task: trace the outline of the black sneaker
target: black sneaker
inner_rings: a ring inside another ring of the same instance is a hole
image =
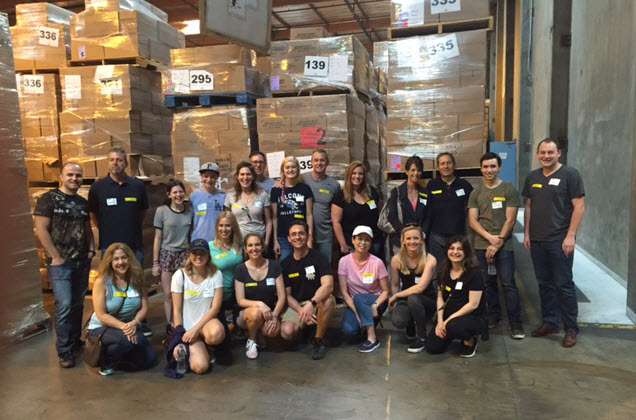
[[[425,342],[422,338],[416,337],[414,341],[411,345],[408,346],[407,351],[410,353],[419,353],[425,350]]]
[[[72,352],[69,351],[59,356],[59,363],[60,367],[65,368],[71,368],[75,366],[75,360],[72,355]]]
[[[406,337],[411,340],[416,338],[416,331],[415,324],[411,322],[408,325],[406,328]]]
[[[150,327],[144,322],[142,322],[140,328],[140,329],[144,336],[148,337],[153,335],[153,333]]]
[[[366,340],[363,344],[361,344],[358,350],[359,352],[364,353],[368,353],[373,351],[378,348],[380,344],[379,340],[376,340],[373,344],[370,340]]]
[[[473,337],[474,342],[473,345],[466,345],[464,342],[462,349],[459,354],[460,357],[465,358],[472,358],[476,353],[477,341],[478,343],[477,337]]]
[[[500,321],[501,323],[501,318],[496,315],[488,315],[488,328],[490,329],[494,328],[499,325]]]
[[[510,329],[511,337],[514,339],[522,339],[525,337],[525,333],[522,324],[513,324]]]
[[[318,360],[323,359],[326,355],[326,348],[322,339],[320,338],[314,338],[312,342],[312,354],[311,356],[313,360]]]

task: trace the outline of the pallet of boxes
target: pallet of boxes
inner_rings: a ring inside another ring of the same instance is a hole
[[[466,9],[453,9],[444,13],[432,3],[427,1],[409,2],[393,1],[393,25],[401,31],[390,31],[393,39],[386,44],[379,47],[378,55],[386,54],[385,60],[388,64],[388,85],[386,130],[387,142],[386,162],[388,179],[396,178],[398,173],[404,171],[405,160],[415,154],[425,160],[425,170],[433,171],[435,167],[435,158],[439,152],[450,152],[454,154],[458,169],[479,167],[479,157],[486,151],[484,120],[488,29],[436,33],[456,28],[471,29],[469,16],[474,16],[473,22],[493,22],[488,17],[488,1],[463,2],[458,6]],[[461,27],[453,24],[452,17],[464,19]],[[422,32],[435,31],[432,35],[408,36]],[[426,24],[429,17],[434,22]]]
[[[165,104],[175,111],[171,134],[175,176],[185,182],[189,194],[200,187],[200,167],[205,162],[217,162],[220,168],[219,186],[223,189],[229,189],[237,163],[248,159],[252,150],[258,150],[255,106],[257,98],[269,96],[268,77],[257,69],[257,59],[255,51],[236,45],[222,45],[171,50],[171,68],[163,72],[163,91]]]
[[[369,56],[367,51],[355,36],[329,36],[322,29],[304,28],[292,31],[293,40],[272,42],[270,52],[272,66],[270,80],[273,98],[257,100],[258,132],[260,150],[266,153],[283,152],[301,159],[301,172],[311,171],[308,161],[313,149],[322,148],[328,152],[330,163],[329,174],[342,181],[349,162],[356,160],[368,162],[365,144],[367,109],[365,102],[370,104],[369,77]],[[376,141],[376,135],[372,134],[372,142]],[[372,151],[371,159],[378,159]],[[270,166],[269,171],[278,170]]]

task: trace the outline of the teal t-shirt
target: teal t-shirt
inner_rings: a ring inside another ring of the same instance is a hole
[[[221,272],[223,276],[223,301],[229,300],[234,294],[234,268],[243,262],[243,253],[241,248],[237,254],[233,248],[229,251],[221,250],[215,246],[214,241],[210,241],[209,244],[212,261],[218,268]]]

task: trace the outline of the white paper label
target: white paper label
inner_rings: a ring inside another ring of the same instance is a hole
[[[311,172],[313,168],[311,164],[312,157],[311,155],[309,156],[298,157],[298,159],[300,167],[300,173],[306,173]]]
[[[329,57],[329,63],[328,78],[330,81],[341,82],[346,82],[348,79],[349,66],[348,65],[348,56],[344,55],[333,55]]]
[[[84,46],[79,46],[78,49],[78,55],[81,60],[82,58],[82,60],[87,58],[86,49],[86,47]]]
[[[460,55],[455,32],[445,36],[434,37],[427,41],[427,49],[430,60],[437,61],[449,59]]]
[[[22,75],[22,89],[23,93],[28,94],[44,94],[44,86],[43,76],[39,75]]]
[[[362,280],[364,284],[372,284],[374,280],[374,274],[372,273],[363,273],[363,277]]]
[[[121,78],[112,78],[110,79],[103,79],[100,81],[101,89],[101,95],[123,95],[123,84]]]
[[[173,93],[189,93],[190,89],[190,77],[189,70],[171,70],[171,79],[173,86]]]
[[[396,41],[394,41],[399,43],[395,49],[397,52],[397,57],[398,67],[412,67],[419,63],[420,63],[420,42],[419,38],[414,37]]]
[[[214,75],[204,70],[190,70],[189,74],[190,82],[189,86],[191,91],[203,91],[214,90]]]
[[[431,13],[432,15],[436,14],[452,12],[461,11],[461,0],[431,0]]]
[[[202,211],[207,210],[207,203],[202,203],[197,206],[197,210],[198,210]]]
[[[417,284],[420,282],[421,278],[421,276],[417,276],[415,277],[414,278],[414,283]]]
[[[314,274],[315,272],[315,267],[312,265],[305,268],[305,271],[307,275]]]
[[[427,199],[420,198],[419,200],[421,204],[425,205],[426,207],[427,203]]]
[[[459,196],[464,196],[465,194],[465,193],[464,189],[460,189],[456,191],[456,194],[459,198]]]
[[[81,99],[82,95],[81,90],[81,75],[65,75],[65,91],[66,99]]]
[[[244,19],[246,18],[246,0],[231,0],[227,3],[229,4],[229,15],[239,18]]]
[[[107,198],[106,201],[107,206],[116,206],[117,204],[117,198]]]
[[[266,285],[269,286],[274,286],[275,284],[275,279],[273,278],[266,278]]]
[[[327,78],[329,75],[329,57],[317,56],[305,56],[304,69],[304,75],[312,77],[322,77]]]
[[[301,203],[305,201],[305,199],[304,195],[296,195],[295,197],[295,201]]]
[[[202,180],[199,173],[200,163],[200,158],[196,157],[184,157],[183,159],[184,177],[184,181],[194,183],[198,183]]]
[[[463,282],[457,282],[456,285],[455,290],[462,290],[463,286]]]
[[[256,208],[262,208],[263,206],[263,202],[259,200],[258,200],[254,202],[253,205]]]
[[[495,202],[492,202],[492,208],[495,209],[499,209],[503,208],[503,203],[499,201]]]
[[[280,171],[280,167],[285,157],[285,151],[277,152],[266,153],[267,165],[270,178],[278,178],[281,176]]]
[[[400,26],[405,27],[416,25],[424,24],[424,1],[413,1],[402,5],[402,11],[398,15],[398,21]]]
[[[101,80],[106,79],[113,79],[114,65],[101,65],[96,67],[94,78],[94,83],[99,84]]]
[[[501,159],[503,160],[507,159],[507,154],[506,152],[502,152],[498,154]]]
[[[377,206],[374,200],[371,200],[367,202],[367,204],[371,210],[376,209],[377,207]]]
[[[55,47],[59,47],[59,29],[47,27],[38,27],[38,41],[40,45],[45,45]]]
[[[559,186],[561,180],[557,178],[553,178],[549,180],[549,185]]]

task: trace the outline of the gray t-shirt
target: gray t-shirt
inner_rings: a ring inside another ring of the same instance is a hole
[[[585,193],[582,178],[578,170],[564,165],[548,177],[544,176],[542,167],[533,171],[527,175],[522,193],[523,197],[531,199],[530,230],[530,239],[534,241],[563,241],[567,235],[574,207],[572,203],[572,199],[583,197]]]
[[[187,249],[189,244],[189,235],[193,221],[193,211],[192,207],[189,203],[185,203],[185,207],[184,211],[179,213],[174,211],[167,205],[163,205],[157,208],[154,219],[154,228],[162,230],[162,241],[161,248],[170,251],[182,251]]]
[[[302,174],[303,182],[310,187],[314,196],[313,214],[314,220],[314,243],[319,243],[322,241],[331,239],[333,235],[333,229],[331,217],[331,205],[335,196],[341,189],[337,180],[329,176],[322,180],[318,181],[314,180],[310,173]]]
[[[249,207],[243,201],[236,201],[234,190],[230,190],[226,195],[224,204],[233,214],[237,219],[243,238],[249,233],[259,233],[264,239],[266,234],[265,215],[265,208],[270,207],[270,200],[267,191],[262,191],[256,195],[254,200]]]
[[[266,178],[262,181],[257,181],[256,183],[269,195],[271,194],[271,190],[276,181],[274,179],[270,178]]]
[[[499,185],[491,189],[482,184],[477,187],[470,195],[468,202],[468,209],[475,208],[479,211],[477,219],[480,224],[488,233],[497,235],[501,232],[506,220],[506,212],[508,207],[514,207],[519,208],[521,204],[519,195],[515,188],[509,182],[501,182]],[[484,250],[488,248],[489,242],[479,234],[475,234],[475,249]],[[502,249],[507,250],[512,250],[513,246],[510,235],[505,242]]]

